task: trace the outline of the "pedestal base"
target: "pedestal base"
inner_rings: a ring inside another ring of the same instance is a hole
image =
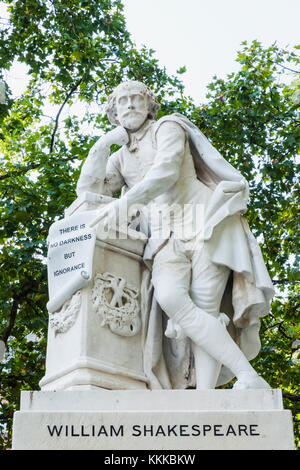
[[[99,389],[98,391],[90,390],[47,392],[21,392],[21,410],[14,415],[13,441],[13,450],[137,450],[247,450],[294,450],[294,443],[291,412],[282,408],[281,390],[209,390],[205,391],[197,390],[125,390],[120,391]]]

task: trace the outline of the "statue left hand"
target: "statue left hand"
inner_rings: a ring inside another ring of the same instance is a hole
[[[120,221],[124,221],[127,217],[127,212],[126,208],[122,204],[122,199],[118,199],[114,201],[107,204],[98,211],[98,215],[95,218],[90,224],[90,228],[94,226],[101,221],[104,225],[108,225],[109,228],[117,229],[117,224],[119,225]],[[126,213],[123,213],[123,210],[126,210]]]

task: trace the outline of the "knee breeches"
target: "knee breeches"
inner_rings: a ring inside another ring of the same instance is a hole
[[[229,275],[230,271],[226,266],[215,265],[210,261],[205,244],[197,245],[171,238],[168,242],[158,253],[154,259],[152,277],[155,298],[167,315],[172,318],[180,311],[194,307],[195,305],[211,315],[216,316],[219,314],[220,305]]]

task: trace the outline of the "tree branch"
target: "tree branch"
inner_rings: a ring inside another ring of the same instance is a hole
[[[55,123],[51,138],[50,148],[49,152],[50,154],[53,152],[55,136],[56,132],[57,132],[60,115],[64,107],[68,101],[69,99],[76,90],[83,80],[83,76],[72,88],[68,94],[60,107],[55,119]]]
[[[32,292],[36,289],[37,292],[40,284],[46,277],[46,272],[40,276],[40,278],[35,280],[33,279],[28,279],[29,282],[26,286],[26,283],[24,287],[21,294],[13,296],[13,300],[11,309],[7,326],[5,328],[1,338],[4,342],[6,344],[9,337],[15,324],[16,319],[19,306],[25,300],[28,293]]]
[[[292,281],[288,279],[282,279],[278,280],[272,280],[272,283],[275,284],[282,284],[289,283],[293,284],[298,282],[299,281],[295,280]],[[283,221],[282,224],[284,223]]]
[[[13,300],[12,306],[9,318],[8,324],[3,333],[2,338],[2,339],[4,342],[6,344],[9,337],[14,326],[18,309],[20,301],[20,299],[19,297],[15,297]]]
[[[283,397],[292,401],[299,402],[300,400],[300,395],[297,395],[286,392],[283,392]]]
[[[300,74],[300,71],[294,70],[287,67],[283,65],[276,62],[272,61],[273,63],[280,66],[281,67],[294,73]]]
[[[293,338],[286,333],[284,328],[283,326],[284,320],[278,322],[266,329],[270,329],[276,327],[277,327],[279,332],[285,337],[290,340],[291,340],[295,339]],[[270,313],[270,317],[274,320],[276,320],[275,316]]]
[[[32,165],[25,167],[12,171],[11,172],[0,175],[0,180],[3,180],[12,176],[17,176],[27,172],[31,170],[37,169],[40,165],[40,163]]]
[[[64,107],[68,101],[69,99],[76,90],[80,84],[83,80],[83,76],[81,79],[77,81],[77,82],[67,95],[62,104],[60,107],[55,119],[54,120],[54,128],[51,137],[50,148],[49,153],[51,154],[53,152],[55,136],[58,128],[59,119]],[[10,177],[13,175],[19,176],[17,175],[25,173],[28,171],[36,169],[40,166],[40,163],[32,165],[31,165],[27,167],[19,169],[9,173],[7,173],[0,175],[0,180],[3,180]]]
[[[0,175],[0,181],[11,177],[21,175],[26,173],[29,171],[36,169],[38,169],[42,163],[40,162],[37,164],[27,166],[29,167],[24,167],[10,172],[2,175]],[[76,155],[69,158],[68,157],[68,161],[72,161],[78,158],[78,156]]]

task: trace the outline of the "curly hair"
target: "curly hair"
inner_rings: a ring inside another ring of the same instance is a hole
[[[161,105],[159,103],[154,93],[145,85],[142,82],[130,80],[130,81],[123,82],[117,86],[113,92],[109,95],[107,99],[107,103],[105,107],[105,111],[111,124],[121,125],[120,124],[117,117],[117,113],[116,102],[117,93],[120,87],[132,84],[136,85],[136,84],[140,85],[144,87],[145,93],[148,99],[149,110],[148,117],[150,119],[156,119],[158,111]]]

